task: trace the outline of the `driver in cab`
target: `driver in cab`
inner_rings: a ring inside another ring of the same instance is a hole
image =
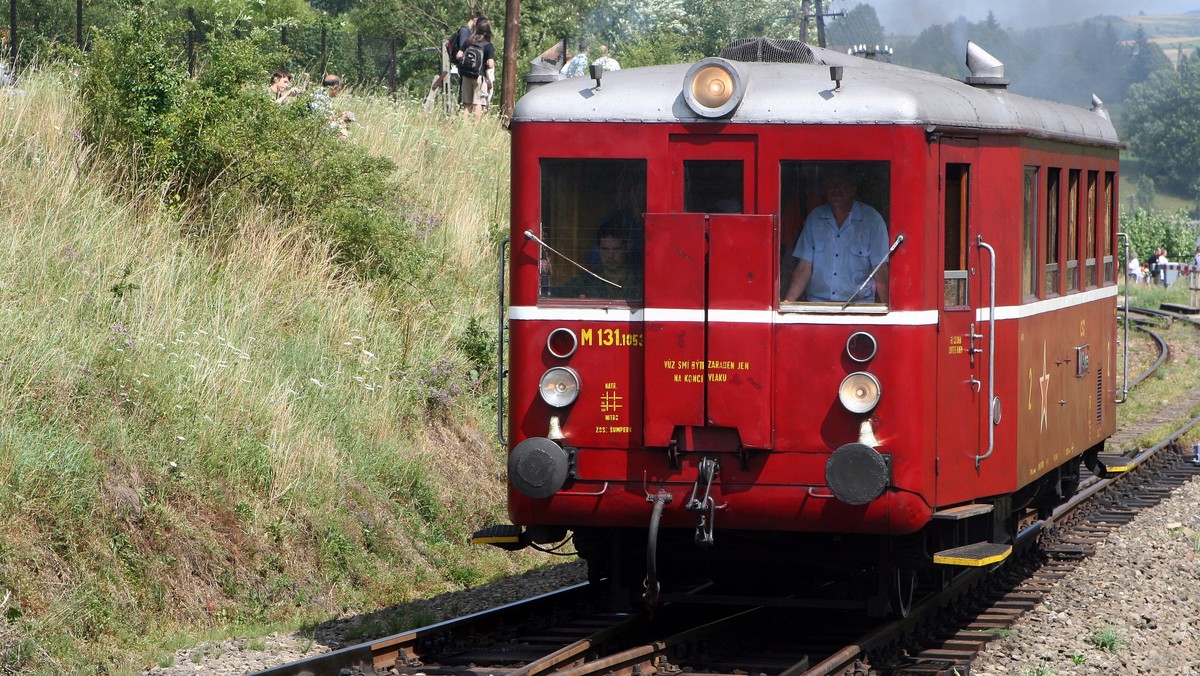
[[[808,216],[791,255],[798,260],[782,300],[790,302],[800,300],[827,303],[888,303],[888,265],[883,265],[873,279],[859,292],[859,288],[888,252],[887,227],[881,215],[872,207],[857,200],[858,177],[848,167],[839,165],[831,170],[824,180],[824,191],[827,202],[815,208]]]

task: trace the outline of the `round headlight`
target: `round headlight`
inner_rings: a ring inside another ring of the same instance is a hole
[[[730,113],[739,105],[745,89],[745,82],[741,74],[732,62],[718,58],[706,58],[693,65],[686,74],[683,90],[684,97],[689,107],[699,115],[712,118],[722,117]]]
[[[877,405],[881,395],[881,387],[877,377],[867,372],[856,372],[849,375],[844,379],[839,387],[839,398],[843,406],[852,413],[860,414],[869,412]]]
[[[578,340],[575,333],[571,329],[559,327],[553,330],[549,335],[547,339],[547,348],[552,355],[556,357],[565,359],[573,355],[578,347]]]
[[[545,372],[541,378],[539,385],[539,394],[548,405],[555,407],[564,407],[569,405],[577,399],[580,388],[580,379],[578,374],[574,369],[567,367],[553,367]]]

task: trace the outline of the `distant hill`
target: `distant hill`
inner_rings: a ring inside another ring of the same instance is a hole
[[[1134,28],[1141,27],[1150,38],[1152,42],[1160,47],[1171,61],[1173,65],[1177,65],[1181,53],[1190,59],[1200,47],[1200,10],[1194,10],[1185,14],[1124,16],[1120,19]]]

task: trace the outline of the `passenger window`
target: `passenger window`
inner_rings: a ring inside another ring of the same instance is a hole
[[[1086,196],[1086,245],[1084,257],[1085,265],[1086,287],[1091,288],[1098,286],[1096,252],[1096,230],[1097,186],[1098,172],[1092,171],[1087,173]]]
[[[646,209],[647,164],[645,160],[569,160],[547,159],[541,161],[541,237],[562,256],[543,248],[540,264],[540,298],[641,301],[642,293],[643,214]]]
[[[839,309],[848,302],[860,311],[872,306],[885,311],[889,293],[888,265],[883,261],[889,249],[890,164],[884,162],[783,161],[780,167],[780,241],[781,309],[826,311]]]
[[[1023,197],[1023,228],[1022,269],[1021,273],[1023,298],[1032,298],[1036,296],[1038,275],[1037,267],[1035,263],[1038,237],[1037,229],[1038,181],[1039,167],[1026,165],[1025,170]]]
[[[1067,224],[1067,253],[1066,280],[1068,292],[1079,290],[1079,275],[1078,254],[1080,222],[1078,216],[1079,206],[1080,170],[1069,170],[1068,177]]]
[[[1060,270],[1059,265],[1059,229],[1061,225],[1059,220],[1060,190],[1061,168],[1049,168],[1047,172],[1046,207],[1044,254],[1045,287],[1044,292],[1046,297],[1059,295]]]

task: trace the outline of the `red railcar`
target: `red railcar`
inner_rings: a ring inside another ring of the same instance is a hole
[[[809,566],[853,569],[875,580],[937,563],[987,564],[1005,557],[1021,509],[1052,507],[1073,492],[1082,460],[1092,461],[1115,426],[1115,263],[1119,140],[1098,98],[1090,110],[1013,95],[1000,63],[971,44],[967,82],[784,41],[752,41],[695,64],[632,69],[557,82],[533,90],[518,103],[512,125],[512,216],[508,372],[509,514],[515,526],[480,533],[477,540],[512,546],[557,542],[570,532],[595,574],[632,587],[702,571],[748,581]],[[798,244],[837,173],[851,176],[857,202],[878,212],[887,241],[810,241],[813,258],[844,255],[850,263],[819,263],[804,296],[788,300]],[[886,583],[856,596],[879,610]],[[816,276],[842,292],[817,293]]]

